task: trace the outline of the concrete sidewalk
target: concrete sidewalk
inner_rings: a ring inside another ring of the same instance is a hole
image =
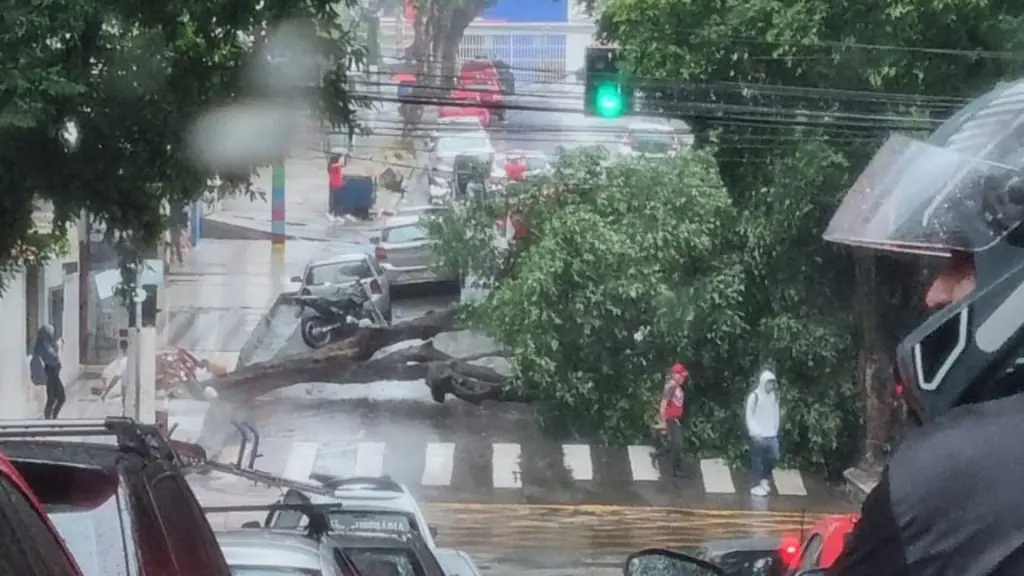
[[[342,239],[348,241],[365,242],[380,223],[374,219],[364,221],[352,218],[333,219],[328,212],[328,194],[326,160],[322,154],[311,153],[290,159],[285,166],[285,231],[287,239],[322,240]],[[221,211],[203,217],[199,250],[206,239],[226,239],[271,240],[271,170],[266,168],[259,171],[254,179],[254,187],[264,193],[265,198],[252,200],[246,197],[223,199]],[[380,148],[353,151],[352,159],[345,169],[346,174],[362,173],[377,176],[389,167],[403,176],[408,196],[426,197],[426,179],[421,160],[416,155]],[[378,187],[375,212],[384,215],[395,212],[403,199],[402,195]]]

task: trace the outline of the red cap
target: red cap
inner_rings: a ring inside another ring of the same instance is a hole
[[[672,367],[671,371],[673,375],[681,375],[685,376],[688,375],[688,371],[684,365],[680,363],[675,363]]]

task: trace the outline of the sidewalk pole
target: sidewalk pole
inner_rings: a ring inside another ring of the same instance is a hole
[[[134,326],[130,326],[127,332],[127,340],[128,346],[126,352],[126,365],[121,384],[122,390],[122,403],[123,407],[122,414],[126,417],[134,417],[135,413],[137,393],[138,389],[137,385],[138,379],[138,332]]]
[[[271,214],[272,251],[276,254],[283,253],[285,244],[286,233],[285,220],[285,168],[283,160],[274,163],[272,167]]]
[[[202,208],[203,203],[201,199],[192,203],[190,214],[190,229],[191,243],[192,247],[197,247],[201,234]]]
[[[149,424],[156,424],[156,345],[157,335],[155,326],[144,326],[140,329],[138,338],[140,355],[138,361],[139,386],[138,401],[139,408],[138,421]]]

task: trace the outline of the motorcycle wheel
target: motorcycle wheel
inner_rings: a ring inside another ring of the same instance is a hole
[[[329,324],[323,319],[318,317],[314,317],[303,320],[301,326],[301,335],[304,343],[311,348],[316,349],[324,347],[331,341],[332,335],[330,330],[324,328]]]

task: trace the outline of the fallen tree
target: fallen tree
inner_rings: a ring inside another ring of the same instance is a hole
[[[455,307],[439,311],[432,311],[419,318],[386,327],[365,327],[349,338],[321,349],[242,367],[211,382],[222,399],[232,403],[242,403],[276,390],[303,383],[323,383],[352,384],[396,380],[404,381],[424,379],[434,399],[442,403],[449,394],[475,405],[487,400],[510,401],[526,401],[523,397],[507,387],[508,377],[490,368],[471,363],[484,358],[504,356],[502,351],[494,351],[458,358],[437,349],[430,340],[438,334],[460,330]],[[399,349],[381,356],[377,353],[387,348],[407,341],[424,341],[420,344]]]

